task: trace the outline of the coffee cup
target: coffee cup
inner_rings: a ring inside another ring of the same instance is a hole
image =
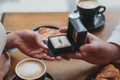
[[[44,62],[38,59],[31,58],[27,58],[22,60],[16,65],[15,70],[16,75],[15,80],[45,80],[46,74],[47,76],[46,71],[46,66]]]
[[[102,12],[105,12],[106,8],[105,6],[99,5],[97,1],[95,0],[80,0],[77,5],[77,9],[78,9],[80,15],[80,19],[83,24],[87,29],[91,27],[92,27],[96,26],[94,25],[96,14],[97,16],[104,13]]]

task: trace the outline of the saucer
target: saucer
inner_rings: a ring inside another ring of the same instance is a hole
[[[89,32],[90,31],[95,30],[100,28],[104,26],[105,22],[105,16],[102,14],[98,14],[100,15],[96,15],[95,18],[94,26],[93,27],[89,27],[87,28]]]
[[[45,80],[54,80],[54,78],[48,73],[46,73],[46,75]],[[15,75],[11,80],[17,80]]]
[[[89,31],[92,31],[100,28],[104,26],[105,22],[105,18],[104,14],[98,14],[100,15],[95,15],[95,19],[94,26],[92,27],[87,27],[88,32]],[[79,19],[80,16],[78,11],[77,10],[72,12],[69,14],[76,18],[76,15]]]

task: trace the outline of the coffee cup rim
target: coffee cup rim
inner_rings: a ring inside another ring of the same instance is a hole
[[[37,79],[43,76],[46,72],[46,66],[44,62],[38,59],[32,58],[26,58],[17,63],[16,67],[15,68],[15,72],[17,76],[23,78],[24,79],[26,79],[18,74],[17,73],[17,66],[18,66],[23,62],[29,60],[34,60],[38,61],[43,64],[44,68],[44,72],[43,70],[42,74],[35,78],[31,78],[33,79]],[[29,79],[29,78],[28,77],[28,79]]]
[[[98,5],[96,7],[90,8],[85,8],[81,6],[80,5],[79,3],[83,1],[81,1],[77,3],[77,7],[84,9],[88,9],[86,10],[98,8],[100,6],[98,2],[99,1],[95,1]]]

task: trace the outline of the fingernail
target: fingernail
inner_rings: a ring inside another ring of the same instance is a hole
[[[48,48],[47,45],[44,44],[44,47],[47,48]]]
[[[82,58],[82,55],[80,53],[76,53],[76,55],[78,59]]]

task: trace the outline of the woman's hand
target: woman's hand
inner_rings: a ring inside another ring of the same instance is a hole
[[[22,31],[18,31],[8,34],[8,41],[6,41],[10,44],[6,47],[8,48],[12,47],[16,47],[21,51],[27,55],[33,57],[41,59],[54,60],[56,59],[59,60],[62,58],[58,56],[59,57],[51,57],[48,55],[47,46],[44,44],[43,39],[43,35],[42,37],[39,33],[31,31],[32,30],[20,30]],[[11,43],[12,41],[14,43]],[[12,46],[9,45],[11,44]]]
[[[3,80],[6,74],[7,74],[10,67],[11,59],[9,54],[7,53],[3,53],[0,57],[0,80]]]

